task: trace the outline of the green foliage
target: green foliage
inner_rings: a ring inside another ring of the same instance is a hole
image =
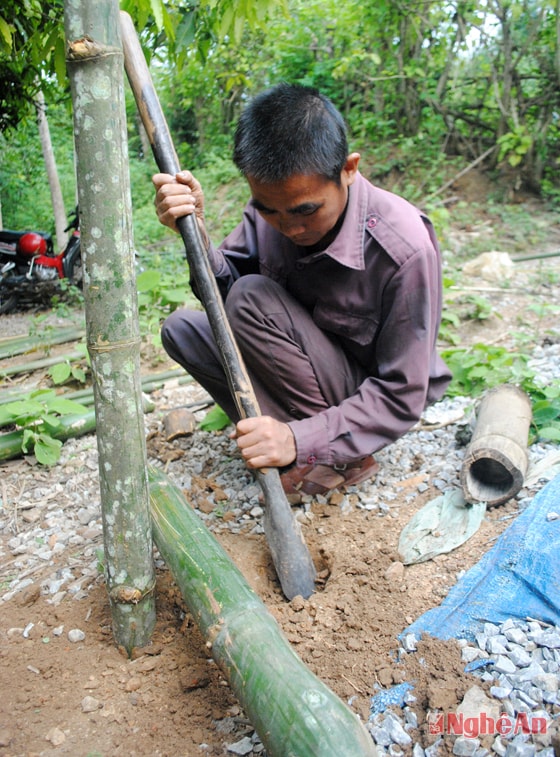
[[[493,312],[492,305],[487,298],[481,296],[476,294],[467,294],[462,298],[462,302],[467,305],[468,310],[467,311],[466,317],[473,320],[477,320],[481,321],[490,318]]]
[[[218,431],[224,429],[232,422],[220,406],[214,405],[208,412],[204,418],[200,423],[200,429],[207,431]]]
[[[533,422],[538,431],[538,438],[545,441],[550,441],[560,443],[560,381],[545,388],[535,387],[532,394],[533,404]]]
[[[477,397],[485,390],[503,383],[512,383],[521,384],[528,374],[527,364],[528,360],[527,356],[519,353],[513,353],[502,347],[478,343],[469,348],[451,349],[444,350],[440,353],[453,374],[453,379],[447,391],[448,396],[455,396],[460,395]]]
[[[11,425],[23,430],[21,450],[25,455],[33,451],[38,462],[45,465],[52,465],[59,461],[62,442],[55,436],[61,425],[60,420],[62,416],[87,413],[87,408],[76,402],[58,396],[54,390],[46,390],[42,389],[31,392],[23,399],[0,405],[0,427]]]
[[[52,380],[55,385],[61,385],[73,380],[79,384],[83,385],[86,383],[87,379],[86,371],[81,364],[72,362],[69,359],[50,367],[49,374]]]
[[[163,272],[159,270],[149,269],[142,272],[137,276],[137,288],[139,295],[139,307],[141,311],[152,308],[158,308],[166,312],[171,312],[179,306],[186,304],[189,299],[192,305],[192,298],[188,297],[189,283],[188,272],[185,265],[185,272],[178,278],[171,272]]]
[[[97,562],[96,567],[97,571],[101,576],[105,575],[105,556],[103,547],[100,547],[95,550],[95,553]]]
[[[120,5],[130,12],[141,34],[183,167],[216,174],[219,165],[230,165],[232,128],[249,95],[281,79],[315,85],[331,97],[347,119],[355,148],[364,150],[363,173],[420,205],[440,188],[444,181],[487,147],[498,146],[489,161],[508,165],[510,187],[526,180],[556,202],[559,196],[560,127],[553,115],[560,105],[554,56],[557,43],[553,2],[510,2],[498,21],[495,5],[484,3],[430,3],[420,11],[415,5],[388,3],[365,4],[352,0],[342,5],[331,0],[289,0],[277,4],[269,0],[213,0],[205,5],[188,4],[175,0],[123,0]],[[19,72],[10,86],[0,87],[5,97],[21,103],[8,140],[0,138],[0,190],[5,225],[16,228],[39,227],[52,232],[50,197],[44,176],[35,125],[24,117],[30,112],[32,85],[23,105],[16,86],[24,71],[43,72],[41,86],[46,87],[49,123],[67,207],[75,197],[72,130],[68,91],[55,87],[54,71],[64,68],[61,0],[45,5],[33,0],[6,0],[0,14],[0,67]],[[149,177],[156,169],[150,155],[144,155],[135,108],[129,96],[129,126],[135,232],[139,249],[168,240],[154,218]],[[221,225],[221,217],[208,213],[211,222],[217,219],[214,239],[229,231],[232,223]],[[437,225],[446,224],[444,207],[428,207]],[[507,58],[506,35],[516,51],[515,58]],[[0,121],[10,103],[0,96]],[[473,28],[494,30],[492,34],[472,34]],[[205,189],[217,186],[205,179]]]
[[[63,0],[52,0],[47,4],[34,0],[3,0],[0,14],[0,132],[16,127],[21,120],[27,118],[33,111],[34,98],[40,88],[46,95],[54,93],[57,89],[56,81],[62,82],[65,77],[65,47],[62,23],[63,11]],[[49,74],[41,80],[41,71]]]
[[[491,346],[479,343],[468,348],[442,350],[442,356],[452,372],[453,378],[447,392],[448,396],[466,396],[477,397],[487,390],[504,383],[515,384],[528,394],[532,402],[534,435],[533,442],[537,439],[545,441],[560,441],[560,381],[555,381],[546,387],[536,384],[534,375],[528,366],[528,357],[523,354],[509,351],[503,347]]]
[[[441,340],[450,344],[455,345],[460,342],[460,338],[458,332],[461,323],[461,319],[454,309],[447,306],[444,306],[442,310],[440,328],[438,336]]]
[[[198,303],[192,294],[190,287],[188,269],[185,261],[181,257],[161,256],[152,257],[151,264],[158,266],[143,271],[137,275],[138,307],[139,311],[141,334],[150,335],[153,343],[159,343],[159,331],[163,319],[177,308],[181,306],[199,307]]]
[[[11,130],[9,136],[0,134],[0,197],[2,204],[2,214],[5,227],[16,229],[38,229],[53,233],[54,227],[52,201],[46,177],[43,157],[36,124],[28,120],[19,124],[17,130]],[[71,114],[66,104],[52,104],[47,109],[52,143],[61,186],[62,194],[67,208],[72,208],[75,204],[76,189],[75,184],[74,155]]]
[[[455,285],[455,281],[448,277],[444,277],[443,285],[444,289],[444,302],[442,310],[439,339],[450,344],[455,345],[460,342],[460,329],[461,323],[467,320],[483,321],[488,319],[494,314],[492,305],[488,299],[476,293],[467,293],[458,297],[452,296],[449,289]]]
[[[515,128],[498,139],[497,143],[499,147],[498,161],[506,159],[510,166],[515,167],[519,165],[532,147],[533,143],[533,137],[528,133],[526,125],[522,125]]]

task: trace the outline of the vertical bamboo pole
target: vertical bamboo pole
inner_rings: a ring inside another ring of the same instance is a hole
[[[143,646],[149,641],[155,621],[154,578],[144,424],[141,399],[140,368],[140,343],[132,234],[131,207],[123,76],[123,56],[119,33],[119,0],[65,0],[65,31],[67,43],[67,61],[73,100],[78,193],[81,227],[87,341],[93,376],[107,583],[115,640],[129,655],[135,646]]]

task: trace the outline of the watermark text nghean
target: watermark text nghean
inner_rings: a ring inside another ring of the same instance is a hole
[[[495,717],[482,713],[475,716],[466,717],[461,713],[450,713],[430,713],[428,717],[429,733],[433,735],[454,735],[472,738],[488,735],[513,736],[520,733],[527,734],[546,734],[548,727],[548,718],[521,712],[514,716],[503,713]]]

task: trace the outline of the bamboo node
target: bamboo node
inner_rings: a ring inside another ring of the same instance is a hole
[[[141,337],[134,337],[130,339],[113,342],[104,342],[100,341],[88,343],[88,352],[95,352],[99,354],[126,348],[136,348],[141,342]]]
[[[67,47],[67,61],[70,62],[95,59],[121,52],[119,48],[100,44],[87,35],[85,35],[79,39],[69,43]]]
[[[109,592],[110,599],[115,602],[121,604],[132,604],[136,605],[146,597],[154,592],[155,586],[155,579],[144,591],[132,586],[122,585],[114,587]]]

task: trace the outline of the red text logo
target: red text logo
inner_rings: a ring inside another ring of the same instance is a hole
[[[547,718],[535,716],[527,713],[519,713],[515,716],[510,716],[504,713],[495,718],[483,713],[476,716],[465,717],[463,713],[430,713],[428,717],[429,733],[433,735],[453,735],[471,738],[488,735],[497,735],[508,737],[521,733],[528,734],[546,733],[548,725]]]

